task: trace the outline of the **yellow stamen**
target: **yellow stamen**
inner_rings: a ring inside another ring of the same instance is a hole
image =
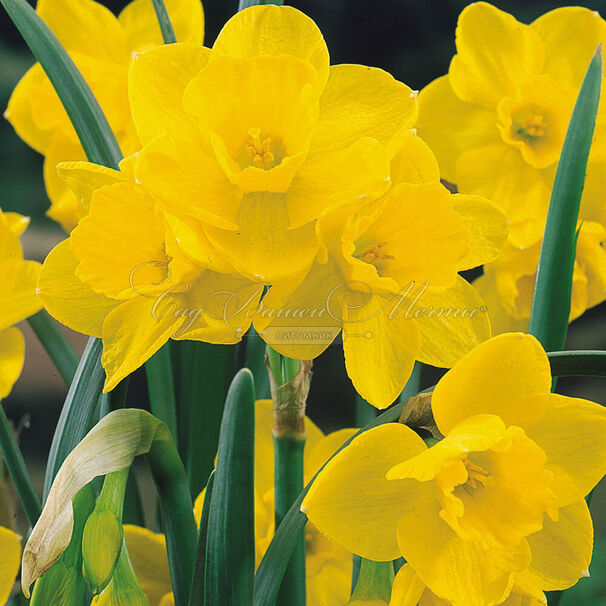
[[[531,114],[527,116],[519,119],[515,123],[515,131],[517,134],[530,139],[537,139],[544,136],[547,125],[542,115],[538,114]]]
[[[385,241],[380,241],[369,246],[356,256],[367,263],[374,264],[380,261],[387,260],[394,260],[395,256],[385,253],[382,249],[389,244]]]
[[[494,478],[491,477],[488,472],[468,459],[467,457],[463,461],[468,474],[468,478],[465,486],[468,486],[474,489],[480,487],[489,487],[494,486]]]
[[[259,128],[253,128],[249,129],[246,141],[246,149],[249,154],[253,164],[257,167],[262,168],[269,168],[274,161],[274,156],[271,150],[272,140],[269,136],[261,141],[261,132]]]

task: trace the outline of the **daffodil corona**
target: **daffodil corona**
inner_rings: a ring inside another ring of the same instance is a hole
[[[489,313],[496,332],[527,328],[545,220],[559,157],[574,103],[587,67],[598,45],[606,42],[606,23],[597,12],[581,7],[559,7],[526,26],[510,15],[484,2],[470,4],[460,15],[456,33],[457,50],[447,74],[428,85],[419,96],[419,132],[436,154],[444,178],[458,185],[460,191],[487,196],[502,206],[510,217],[509,239],[502,255],[485,267],[484,275],[476,281],[477,288],[489,304]],[[606,105],[601,102],[578,221],[579,231],[574,273],[571,320],[606,298],[606,200],[603,175],[606,168],[606,141],[603,136],[606,123]]]
[[[606,473],[606,409],[595,403],[550,393],[551,377],[548,358],[534,337],[510,332],[482,343],[451,369],[436,386],[432,398],[432,409],[438,429],[446,437],[429,449],[417,434],[402,424],[384,424],[361,435],[327,464],[306,496],[301,508],[318,529],[342,546],[369,559],[384,561],[402,556],[432,593],[455,606],[490,606],[504,602],[513,590],[541,602],[544,592],[570,587],[588,573],[593,541],[592,522],[584,497]]]

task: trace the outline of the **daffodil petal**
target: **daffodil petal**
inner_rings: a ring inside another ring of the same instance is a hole
[[[551,184],[542,173],[527,164],[517,150],[502,144],[469,150],[462,154],[457,163],[457,185],[461,191],[486,197],[501,206],[510,219],[510,228],[509,239],[515,247],[526,248],[536,243],[542,236],[544,223],[550,196]],[[482,166],[482,170],[478,171],[477,166]]]
[[[437,158],[442,176],[452,183],[458,183],[456,168],[458,158],[465,150],[481,147],[500,142],[500,136],[496,124],[497,120],[495,111],[464,102],[453,93],[448,74],[437,79],[422,89],[419,95],[419,116],[416,127],[420,137],[426,141]]]
[[[60,178],[67,183],[85,209],[88,210],[90,206],[90,202],[93,192],[102,187],[116,184],[121,182],[125,182],[126,178],[119,171],[96,164],[82,161],[72,161],[70,162],[62,162],[57,165],[57,172]]]
[[[329,262],[325,264],[314,263],[309,272],[295,278],[273,285],[263,299],[254,317],[254,326],[266,343],[284,355],[296,359],[313,359],[322,353],[332,342],[341,331],[342,321],[340,308],[332,305],[333,295],[345,281],[335,262]]]
[[[435,497],[435,489],[430,481],[422,484],[424,490],[422,500],[418,500],[415,507],[408,509],[400,519],[397,532],[399,546],[403,556],[414,569],[422,580],[434,593],[455,606],[481,606],[500,603],[508,596],[513,584],[513,573],[526,567],[530,562],[530,549],[524,539],[515,549],[506,550],[490,548],[476,540],[462,540],[439,515],[441,505]],[[434,545],[440,545],[440,549],[435,549]]]
[[[224,230],[210,226],[206,227],[206,234],[211,242],[234,268],[249,279],[261,282],[272,283],[282,281],[300,273],[312,263],[318,248],[314,223],[309,223],[295,229],[289,229],[289,222],[287,200],[283,194],[275,194],[264,192],[245,194],[242,200],[238,219],[239,231]]]
[[[551,387],[551,372],[548,358],[538,341],[532,336],[519,333],[507,333],[493,338],[481,344],[465,356],[440,380],[433,393],[432,400],[432,409],[438,428],[445,435],[462,420],[477,414],[493,414],[502,418],[506,424],[525,427],[535,419],[540,419],[544,411],[539,397],[536,407],[514,407],[515,401],[524,396],[549,394]]]
[[[458,275],[455,286],[440,292],[426,291],[409,311],[408,315],[421,333],[421,344],[417,359],[425,363],[435,366],[449,368],[453,366],[467,353],[491,336],[490,325],[484,302],[474,287]]]
[[[532,563],[528,569],[520,573],[520,578],[526,583],[545,591],[565,589],[576,583],[579,578],[589,575],[589,565],[591,560],[593,543],[593,526],[591,517],[586,502],[582,499],[559,510],[558,521],[553,521],[546,516],[543,529],[527,538],[532,552]]]
[[[107,315],[120,302],[96,293],[88,286],[76,277],[75,272],[78,262],[71,251],[69,239],[60,243],[48,254],[41,271],[37,286],[39,297],[45,308],[53,317],[73,330],[96,337],[101,337],[103,321]]]
[[[138,136],[143,144],[166,132],[176,136],[183,135],[187,136],[190,131],[195,128],[195,121],[183,109],[183,93],[189,81],[193,79],[208,62],[209,49],[192,44],[179,43],[159,46],[139,55],[133,62],[128,75],[128,88],[130,105]],[[139,2],[144,1],[151,5],[150,0],[135,0]]]
[[[140,53],[163,44],[163,40],[157,17],[151,0],[133,0],[119,14],[118,19],[126,34],[131,51]],[[202,46],[204,34],[204,18],[202,5],[199,0],[164,0],[165,5],[178,43],[184,42]]]
[[[11,593],[20,566],[21,558],[21,539],[17,534],[6,528],[0,527],[0,603],[5,603],[8,599]]]
[[[556,8],[542,15],[529,26],[540,35],[545,48],[545,62],[542,71],[557,77],[558,81],[575,90],[579,89],[585,75],[586,69],[598,45],[606,43],[606,30],[603,19],[598,12],[585,7],[575,6]]]
[[[513,406],[534,406],[544,408],[545,414],[534,423],[525,427],[528,435],[546,452],[548,459],[547,468],[554,473],[553,489],[559,497],[561,506],[565,506],[584,498],[606,473],[606,445],[604,439],[606,435],[606,407],[590,401],[553,394],[547,394],[528,398]]]
[[[82,55],[101,60],[105,60],[116,63],[121,63],[127,61],[129,54],[127,48],[126,37],[116,18],[108,8],[93,0],[39,0],[37,7],[37,12],[57,37],[63,46],[69,51],[74,51]]]
[[[494,108],[502,97],[515,95],[519,85],[526,82],[539,73],[543,65],[544,55],[543,44],[538,34],[528,26],[519,22],[512,16],[485,2],[478,2],[467,6],[459,16],[456,33],[457,53],[450,64],[449,77],[450,83],[456,95],[464,101],[488,108]]]
[[[135,177],[139,182],[147,187],[169,212],[191,216],[223,229],[237,229],[236,219],[242,195],[241,191],[229,181],[218,164],[208,141],[193,136],[191,140],[177,142],[167,135],[161,135],[146,145],[139,154],[135,170]]]
[[[312,485],[303,502],[302,509],[319,530],[349,551],[377,561],[385,561],[397,558],[400,554],[396,539],[397,522],[406,510],[413,508],[418,491],[417,481],[399,480],[389,481],[385,479],[386,472],[397,463],[425,450],[424,442],[408,427],[398,424],[386,424],[361,434],[329,462]]]
[[[440,171],[437,160],[432,151],[424,140],[413,132],[404,133],[398,138],[396,151],[391,161],[391,184],[397,184],[402,182],[415,184],[436,182],[440,181]]]
[[[508,218],[505,212],[497,205],[485,198],[478,196],[455,194],[452,198],[453,207],[462,217],[463,223],[469,232],[470,236],[469,248],[467,254],[460,261],[460,270],[469,269],[489,262],[495,259],[503,248],[508,234]]]
[[[347,372],[359,394],[370,403],[380,409],[385,408],[394,402],[401,392],[410,374],[421,345],[421,336],[416,324],[403,314],[392,315],[387,308],[390,300],[374,295],[365,305],[344,309],[343,346]]]
[[[8,227],[12,233],[18,236],[22,235],[30,223],[30,218],[15,212],[4,212],[4,216],[7,222]]]
[[[426,586],[420,579],[414,570],[408,564],[404,564],[397,573],[393,583],[389,606],[417,606],[422,603],[425,606],[442,606],[443,601],[436,598],[434,602],[426,605],[421,602],[421,599],[426,590]]]
[[[0,274],[2,278],[0,285],[0,307],[3,311],[0,320],[0,331],[28,317],[41,309],[42,303],[36,295],[36,282],[42,266],[36,262],[9,258],[0,261]]]
[[[267,6],[254,6],[237,13],[223,27],[212,48],[212,57],[225,55],[243,58],[267,55],[291,55],[308,62],[316,69],[318,76],[316,86],[320,92],[327,81],[329,70],[329,57],[327,48],[321,33],[314,21],[296,9],[288,6],[265,5]]]
[[[159,606],[164,596],[172,590],[166,547],[165,535],[154,533],[139,526],[124,524],[124,534],[131,562],[140,585],[150,602],[150,606]]]
[[[40,128],[34,118],[34,110],[31,101],[37,97],[41,88],[49,88],[50,84],[40,64],[34,64],[23,76],[13,91],[8,103],[4,116],[11,124],[19,136],[29,145],[40,153],[46,153],[51,144],[54,135],[52,131]]]
[[[0,400],[8,396],[14,384],[20,376],[23,367],[25,354],[25,342],[21,331],[15,327],[11,327],[0,332]],[[0,603],[2,593],[0,590]],[[0,588],[3,586],[0,581]]]
[[[501,302],[495,282],[494,272],[488,272],[473,281],[473,286],[477,291],[486,306],[492,334],[494,336],[507,332],[527,332],[528,328],[528,319],[519,319],[515,318],[509,314]]]
[[[384,148],[371,138],[362,138],[350,145],[329,154],[316,154],[314,150],[298,170],[286,194],[288,210],[289,228],[296,228],[310,222],[331,209],[366,198],[370,200],[385,192],[389,184],[389,163]]]
[[[306,443],[304,466],[305,472],[305,481],[308,482],[312,477],[346,441],[353,437],[359,430],[355,428],[346,428],[329,433],[325,436],[320,435],[320,439],[310,442],[309,432],[306,428],[308,435]]]
[[[394,138],[400,133],[413,127],[417,117],[416,93],[388,73],[380,69],[359,65],[337,65],[331,67],[328,81],[320,100],[320,119],[317,132],[312,143],[314,149],[317,153],[337,150],[346,147],[362,137],[371,137],[390,150],[393,146]]]

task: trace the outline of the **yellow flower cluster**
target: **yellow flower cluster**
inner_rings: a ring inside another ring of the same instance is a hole
[[[606,44],[606,23],[597,12],[581,7],[566,7],[553,10],[527,26],[486,2],[469,5],[460,15],[456,35],[457,53],[452,60],[448,74],[429,84],[420,94],[419,132],[437,156],[444,178],[456,184],[461,191],[487,196],[503,207],[510,218],[509,237],[501,255],[485,267],[485,274],[474,283],[489,306],[494,333],[527,329],[544,226],[559,157],[574,103],[589,62],[599,44]],[[606,299],[606,193],[604,175],[606,171],[606,104],[601,102],[578,222],[579,230],[570,315],[571,320]]]
[[[491,334],[483,299],[458,273],[496,258],[506,238],[506,217],[498,207],[481,196],[453,195],[441,184],[437,163],[431,151],[413,130],[417,114],[416,93],[380,69],[356,65],[330,65],[326,44],[314,22],[290,7],[256,6],[238,13],[224,26],[211,50],[189,41],[152,48],[132,59],[127,78],[130,113],[141,149],[123,160],[118,171],[83,162],[60,162],[57,175],[70,187],[83,217],[70,236],[48,255],[39,283],[39,293],[50,314],[71,328],[103,339],[107,391],[144,362],[170,338],[237,343],[252,323],[269,345],[297,360],[317,357],[342,331],[347,370],[357,390],[376,407],[386,407],[398,397],[416,360],[447,367]],[[8,109],[14,123],[24,113],[18,88]]]
[[[446,603],[455,606],[483,606],[545,603],[543,592],[568,588],[587,575],[593,544],[592,521],[584,498],[606,473],[606,408],[595,403],[550,393],[552,380],[548,358],[534,336],[508,332],[484,342],[453,367],[434,388],[431,405],[438,430],[446,437],[430,448],[406,425],[389,423],[363,433],[325,465],[301,505],[314,526],[346,549],[372,560],[387,561],[403,556],[409,565],[401,570],[395,581],[391,606]]]

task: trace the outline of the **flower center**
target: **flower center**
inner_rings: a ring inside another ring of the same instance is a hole
[[[271,168],[275,160],[274,155],[271,150],[272,146],[272,139],[268,137],[261,139],[261,131],[258,127],[249,129],[245,144],[246,149],[254,166],[266,169]]]
[[[395,258],[393,255],[389,254],[384,250],[388,243],[385,241],[379,241],[365,248],[359,253],[355,255],[358,258],[367,263],[375,265],[379,262],[386,260],[394,260]]]
[[[547,123],[542,114],[531,111],[531,112],[526,115],[515,120],[513,127],[515,133],[520,136],[531,141],[542,138],[545,134]]]
[[[463,487],[467,489],[473,489],[491,487],[495,486],[495,481],[493,477],[489,475],[489,473],[481,467],[477,465],[467,458],[462,460],[468,475],[467,481]]]

